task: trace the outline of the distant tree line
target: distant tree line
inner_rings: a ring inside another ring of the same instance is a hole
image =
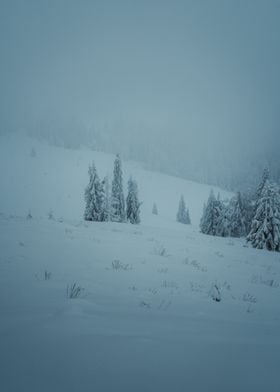
[[[280,251],[280,191],[279,186],[270,180],[269,170],[265,168],[260,182],[255,192],[249,193],[244,193],[238,192],[228,203],[221,201],[219,195],[217,199],[211,190],[207,203],[204,207],[203,213],[200,224],[201,232],[210,235],[226,237],[246,237],[248,242],[250,242],[254,248],[271,250],[272,251]]]
[[[101,151],[111,153],[119,152],[124,159],[135,160],[143,163],[147,168],[190,180],[219,186],[232,191],[238,189],[244,191],[255,189],[256,181],[263,169],[263,165],[259,165],[260,159],[270,170],[271,178],[280,184],[280,158],[277,147],[279,140],[275,141],[269,150],[259,149],[253,153],[250,147],[242,153],[239,150],[239,158],[236,160],[236,150],[224,152],[223,149],[217,149],[214,158],[211,149],[206,148],[206,150],[201,148],[204,143],[185,143],[185,133],[177,131],[170,139],[170,128],[157,129],[144,124],[137,124],[122,122],[118,122],[106,124],[96,124],[90,127],[86,126],[81,119],[56,113],[49,113],[23,126],[29,135],[48,140],[52,144],[67,148],[79,148],[84,145],[96,151]]]

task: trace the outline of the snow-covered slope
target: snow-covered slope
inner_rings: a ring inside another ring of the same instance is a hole
[[[84,207],[84,189],[88,182],[88,166],[94,159],[100,177],[107,175],[112,176],[114,156],[86,149],[82,150],[69,150],[54,147],[23,136],[13,135],[0,138],[0,177],[2,181],[0,200],[0,212],[22,215],[27,215],[29,209],[34,217],[46,217],[51,209],[57,218],[72,219],[82,219]],[[181,193],[185,195],[186,203],[189,208],[193,223],[197,225],[201,216],[203,203],[207,199],[210,190],[209,186],[149,171],[143,170],[140,165],[133,162],[124,162],[123,168],[125,188],[128,178],[131,173],[138,182],[140,198],[143,203],[142,208],[142,223],[153,224],[169,225],[174,223]],[[155,221],[151,213],[153,202],[157,203],[160,217]],[[227,197],[229,193],[213,188],[217,192],[221,191],[221,197]],[[34,149],[36,156],[32,157],[32,149]]]
[[[111,171],[113,157],[101,153],[58,149],[30,140],[31,139],[1,138],[0,252],[0,390],[4,392],[77,392],[216,391],[261,391],[279,392],[280,326],[279,296],[280,292],[280,255],[248,248],[243,239],[218,238],[202,235],[197,228],[202,206],[209,192],[210,187],[142,170],[137,164],[125,163],[125,177],[132,173],[137,178],[143,202],[143,223],[138,226],[110,223],[90,223],[82,221],[84,187],[87,182],[87,165],[93,157],[102,176]],[[174,218],[180,193],[185,193],[195,225],[187,226],[176,223]],[[75,299],[68,299],[67,289],[73,282],[82,287],[81,295]],[[152,216],[151,211],[153,201],[157,201],[160,216]],[[46,219],[50,208],[54,210],[55,220]],[[221,302],[213,301],[217,288],[221,297]],[[33,145],[36,151],[36,157],[29,157]],[[25,219],[29,208],[34,219]]]

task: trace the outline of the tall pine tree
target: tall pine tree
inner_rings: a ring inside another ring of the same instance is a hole
[[[125,222],[125,202],[123,190],[122,168],[121,159],[118,153],[114,162],[114,168],[112,185],[111,198],[111,217],[112,221],[117,222]]]
[[[189,210],[186,209],[186,205],[185,202],[184,197],[185,196],[181,195],[180,199],[177,213],[176,218],[177,221],[184,224],[189,224],[191,223],[189,214]]]
[[[106,175],[102,182],[104,191],[103,213],[103,220],[106,221],[110,221],[111,219],[111,206],[110,187],[109,179],[108,175]]]
[[[141,203],[139,202],[138,195],[138,187],[136,181],[131,178],[133,177],[130,177],[128,183],[128,193],[126,201],[127,220],[131,223],[134,224],[139,224],[140,222],[140,207]]]
[[[251,229],[252,222],[255,214],[255,202],[254,197],[253,197],[251,192],[246,192],[242,194],[243,214],[244,214],[245,234],[246,235],[248,235]]]
[[[100,182],[96,169],[94,162],[93,162],[88,171],[89,177],[89,183],[85,190],[85,199],[86,205],[84,213],[84,219],[88,221],[103,221],[103,196],[104,198],[102,186]]]
[[[242,196],[240,192],[238,192],[236,196],[232,198],[230,204],[229,208],[230,224],[230,235],[233,237],[242,237],[246,235],[246,216],[245,207]]]
[[[215,235],[223,237],[227,237],[231,235],[230,224],[230,210],[231,212],[230,206],[227,206],[218,199],[216,202],[217,206],[217,211],[219,211],[218,215],[217,216],[216,231]]]
[[[213,190],[211,190],[205,209],[204,209],[202,217],[200,223],[201,232],[205,234],[214,235],[218,235],[217,231],[218,225],[222,210],[222,205],[220,201],[216,199]]]
[[[156,203],[153,203],[152,212],[152,214],[157,215],[158,215],[158,211]]]
[[[270,173],[268,168],[265,168],[263,171],[262,177],[259,185],[256,192],[256,198],[257,200],[261,197],[262,191],[267,181],[269,181],[270,177]]]
[[[256,210],[254,218],[252,222],[251,230],[247,238],[247,240],[251,242],[254,248],[263,249],[265,248],[272,251],[280,251],[280,198],[279,189],[276,185],[271,183],[266,179],[260,195],[256,203]]]

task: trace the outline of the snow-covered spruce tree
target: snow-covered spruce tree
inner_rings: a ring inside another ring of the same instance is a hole
[[[256,212],[252,223],[251,230],[247,238],[247,240],[251,242],[254,248],[263,249],[265,248],[271,251],[280,251],[280,199],[279,188],[275,185],[266,180],[259,198],[256,203]]]
[[[261,197],[262,191],[267,181],[269,181],[270,177],[270,173],[268,168],[265,168],[263,171],[262,177],[256,192],[256,200],[257,200]]]
[[[208,200],[201,219],[200,224],[201,232],[205,234],[213,235],[217,235],[217,225],[218,225],[221,214],[222,209],[222,205],[220,201],[216,199],[213,190],[211,190]]]
[[[154,203],[153,206],[152,210],[152,214],[157,215],[158,215],[158,211],[156,203]]]
[[[252,222],[255,214],[255,205],[256,203],[251,193],[243,193],[242,196],[243,211],[244,217],[245,231],[245,235],[248,235],[251,229]]]
[[[233,237],[242,237],[246,235],[246,221],[244,205],[242,196],[240,192],[238,192],[236,196],[231,199],[229,206],[230,231],[229,235]]]
[[[104,190],[103,209],[103,221],[110,221],[111,219],[111,206],[110,187],[109,179],[108,175],[106,175],[102,182],[103,192]]]
[[[217,200],[217,210],[219,210],[219,214],[217,216],[216,232],[215,235],[223,237],[227,237],[231,235],[230,225],[230,221],[231,211],[230,204],[226,205],[219,200]],[[220,202],[219,207],[218,206],[218,202],[219,204]]]
[[[84,213],[84,219],[88,221],[103,221],[103,211],[104,193],[103,188],[98,176],[94,162],[93,162],[88,171],[89,177],[89,183],[85,190],[85,199],[86,205]]]
[[[185,196],[181,195],[180,199],[177,213],[176,218],[177,221],[184,224],[190,224],[190,221],[189,212],[187,211],[185,202],[184,197]]]
[[[111,220],[115,222],[125,222],[126,218],[125,213],[125,202],[123,190],[122,169],[121,159],[118,153],[114,162],[114,168],[112,185],[111,198]]]
[[[126,201],[126,213],[127,219],[130,223],[135,224],[139,224],[140,222],[140,209],[141,203],[139,202],[138,195],[138,187],[136,181],[131,178],[133,177],[130,177],[128,183],[128,193]]]
[[[240,192],[235,196],[231,199],[228,204],[224,204],[224,203],[220,201],[221,210],[217,225],[216,234],[218,236],[226,237],[228,236],[237,237],[241,237],[246,235],[245,212],[242,197]]]

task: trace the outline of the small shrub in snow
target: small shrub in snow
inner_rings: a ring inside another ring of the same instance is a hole
[[[44,272],[44,280],[50,280],[52,275],[51,272],[50,272],[46,270]]]
[[[274,288],[279,287],[279,283],[274,279],[269,279],[264,281],[263,280],[263,284],[264,284],[270,287]]]
[[[72,284],[67,286],[67,291],[66,291],[68,299],[73,299],[78,298],[81,294],[83,290],[83,288],[75,283]]]
[[[151,307],[150,303],[149,303],[145,301],[141,301],[139,304],[139,306],[147,309],[150,309]]]
[[[158,243],[156,245],[155,243],[154,250],[154,254],[157,255],[164,257],[168,257],[166,248],[162,245]]]
[[[51,279],[52,273],[46,270],[44,272],[39,274],[35,274],[36,279],[39,281],[47,281]]]
[[[202,272],[207,272],[207,268],[200,263],[196,260],[189,261],[188,257],[183,260],[183,264],[189,265],[198,270]]]
[[[162,287],[167,288],[176,288],[177,290],[178,286],[177,283],[172,281],[168,281],[164,280],[162,283]]]
[[[245,292],[247,293],[244,293],[242,298],[244,302],[255,303],[257,303],[257,301],[256,297],[255,297],[251,294],[249,292]]]
[[[212,299],[216,302],[220,302],[221,300],[221,292],[217,284],[214,284],[211,289],[210,291],[210,295]]]
[[[156,295],[158,291],[156,288],[149,288],[148,290],[152,295]]]
[[[259,283],[263,284],[270,287],[275,288],[279,287],[279,282],[273,278],[265,279],[262,276],[258,275],[253,275],[251,279],[251,282],[256,284]]]
[[[54,219],[54,215],[52,210],[51,209],[48,213],[48,218],[49,220],[53,220]]]
[[[33,217],[30,210],[29,209],[28,215],[27,213],[26,219],[30,220],[30,219],[34,218]]]
[[[124,264],[119,260],[117,259],[113,261],[111,265],[113,270],[117,270],[115,271],[122,270],[126,270],[130,269],[130,268],[129,264]]]
[[[246,310],[247,313],[253,313],[254,311],[252,304],[253,303],[249,303],[249,304]]]

